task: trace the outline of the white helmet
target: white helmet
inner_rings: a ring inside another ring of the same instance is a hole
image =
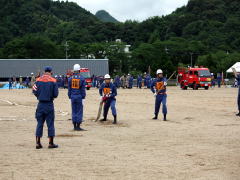
[[[156,73],[157,74],[162,74],[164,72],[160,69],[158,69]]]
[[[215,73],[211,73],[212,77],[214,74]]]
[[[80,67],[81,68],[79,64],[75,64],[73,68],[74,71],[80,71]]]
[[[109,74],[106,74],[104,77],[104,79],[110,79],[111,78]]]

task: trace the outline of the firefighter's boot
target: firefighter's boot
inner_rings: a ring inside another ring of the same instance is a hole
[[[156,120],[158,119],[158,115],[154,114],[156,115],[151,119]]]
[[[77,127],[77,123],[74,122],[73,125],[74,127],[74,131],[76,131]]]
[[[54,144],[54,137],[49,137],[49,146],[48,147],[49,149],[58,148],[58,145]]]
[[[118,116],[114,115],[114,119],[113,124],[117,124],[117,117]]]
[[[166,114],[164,114],[164,116],[163,121],[167,121]]]
[[[36,149],[40,149],[43,148],[41,144],[41,138],[40,137],[36,137]]]
[[[240,110],[239,113],[236,114],[236,116],[240,116]]]
[[[101,122],[107,121],[107,116],[103,116],[105,117],[99,121]]]
[[[85,130],[80,127],[81,124],[80,123],[76,123],[76,131],[83,131]]]

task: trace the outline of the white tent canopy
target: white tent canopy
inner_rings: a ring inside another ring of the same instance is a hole
[[[236,63],[225,72],[229,73],[233,73],[232,68],[235,68],[237,72],[240,72],[240,62],[238,62]]]

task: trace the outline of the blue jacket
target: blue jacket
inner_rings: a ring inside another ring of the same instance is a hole
[[[240,75],[238,74],[236,78],[238,86],[240,85]]]
[[[120,83],[120,79],[117,75],[114,80],[115,85],[116,84],[119,84]]]
[[[117,96],[117,90],[116,86],[112,83],[106,84],[105,82],[103,83],[102,84],[100,88],[99,87],[99,92],[100,96],[104,96],[109,95],[110,100],[111,99],[115,99],[115,96]]]
[[[133,83],[133,79],[134,80],[132,76],[129,78],[129,83]]]
[[[142,76],[139,75],[137,79],[138,82],[142,82]]]
[[[68,95],[69,99],[85,99],[86,95],[85,82],[85,78],[79,74],[74,74],[73,76],[69,78],[68,83]]]
[[[165,94],[166,92],[166,85],[165,87],[164,82],[166,82],[166,78],[156,78],[156,80],[155,78],[151,84],[151,91],[154,93],[161,94]]]
[[[53,98],[57,98],[59,92],[58,91],[58,85],[57,87],[56,79],[52,77],[49,75],[44,75],[39,78],[38,78],[32,88],[33,89],[33,93],[37,98],[40,102],[51,102],[55,99]]]

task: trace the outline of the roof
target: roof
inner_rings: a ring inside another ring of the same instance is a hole
[[[36,75],[39,71],[43,72],[45,66],[51,66],[53,69],[53,74],[56,75],[61,75],[66,74],[69,69],[72,69],[74,64],[79,64],[83,68],[88,68],[90,71],[91,75],[98,75],[96,76],[104,75],[109,73],[109,66],[108,59],[0,59],[0,78],[3,78],[15,76],[24,76],[22,77],[30,76],[31,72],[32,72]]]
[[[225,72],[229,73],[233,73],[232,68],[235,68],[237,72],[240,72],[240,62],[235,63],[233,66],[232,66]]]

